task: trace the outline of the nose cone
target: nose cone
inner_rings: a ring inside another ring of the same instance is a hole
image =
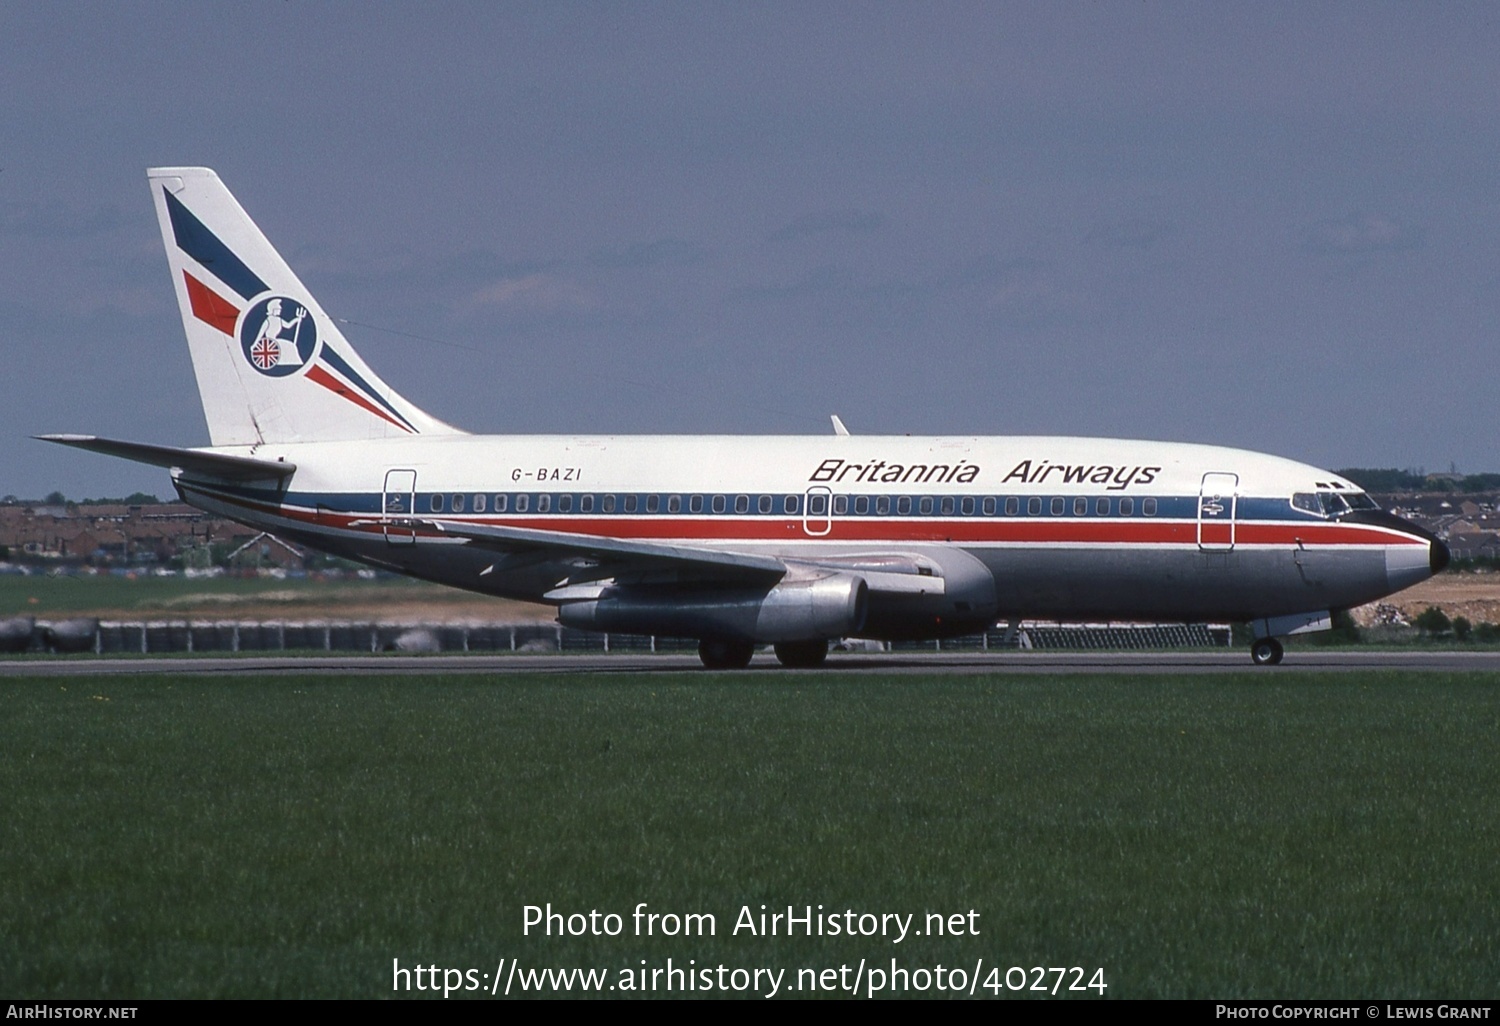
[[[1449,564],[1451,560],[1451,554],[1447,545],[1434,536],[1429,543],[1429,560],[1431,572],[1434,576],[1443,571]]]
[[[1431,532],[1417,524],[1384,511],[1358,510],[1343,518],[1343,522],[1366,524],[1400,532],[1413,540],[1413,544],[1389,545],[1386,549],[1386,565],[1389,588],[1393,592],[1412,586],[1440,572],[1450,564],[1451,554],[1447,546]]]

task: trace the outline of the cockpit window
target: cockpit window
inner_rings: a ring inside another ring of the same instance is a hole
[[[1291,505],[1298,510],[1326,517],[1340,517],[1354,509],[1379,509],[1378,505],[1364,493],[1345,493],[1329,491],[1293,493]]]

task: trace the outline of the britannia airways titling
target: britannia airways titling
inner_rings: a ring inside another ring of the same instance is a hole
[[[882,460],[860,463],[834,458],[824,460],[809,477],[811,483],[969,483],[979,478],[982,466],[961,459],[955,463],[909,464],[889,463]],[[1025,459],[1020,462],[1002,479],[1002,483],[1043,484],[1092,484],[1105,486],[1106,490],[1122,490],[1133,485],[1151,485],[1162,468],[1158,466],[1120,466],[1100,464],[1069,464],[1040,460]]]

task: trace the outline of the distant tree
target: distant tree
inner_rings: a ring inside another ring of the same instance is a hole
[[[1484,643],[1492,643],[1500,641],[1500,625],[1488,622],[1481,622],[1475,629],[1474,635],[1477,640]]]
[[[1468,493],[1487,492],[1500,490],[1500,474],[1494,473],[1468,474],[1461,483],[1461,491]]]
[[[1384,493],[1408,491],[1420,491],[1424,489],[1426,480],[1425,475],[1406,470],[1390,469],[1350,468],[1336,471],[1338,475],[1351,481],[1370,492]]]
[[[1299,643],[1306,643],[1312,645],[1333,645],[1356,644],[1361,640],[1360,630],[1347,610],[1339,610],[1332,613],[1330,630],[1325,632],[1315,632],[1298,638]]]
[[[42,502],[47,505],[63,505],[67,503],[66,496],[60,491],[55,490],[47,495]]]
[[[8,561],[10,558],[10,550],[8,545],[0,545],[0,561]]]
[[[1360,641],[1360,631],[1351,614],[1348,610],[1337,610],[1332,615],[1332,628],[1331,633],[1336,640],[1352,643]]]
[[[156,495],[140,492],[136,492],[122,498],[110,497],[102,497],[80,500],[79,505],[154,505],[161,504],[161,500]]]
[[[1437,607],[1430,606],[1412,621],[1423,633],[1437,638],[1448,633],[1453,629],[1453,623],[1445,613]]]
[[[1471,634],[1472,628],[1471,622],[1463,616],[1459,616],[1452,619],[1452,626],[1454,634],[1458,641],[1463,642],[1468,640]]]

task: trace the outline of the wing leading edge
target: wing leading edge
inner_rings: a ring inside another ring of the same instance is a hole
[[[816,559],[803,559],[508,526],[485,525],[459,521],[421,519],[400,522],[417,528],[431,530],[509,555],[530,553],[562,559],[574,569],[568,579],[570,586],[613,578],[642,578],[665,574],[726,583],[774,585],[783,579],[830,573],[853,573],[864,579],[871,591],[896,594],[944,594],[942,571],[930,558],[906,553],[875,553]],[[556,593],[548,596],[554,600],[564,597]]]

